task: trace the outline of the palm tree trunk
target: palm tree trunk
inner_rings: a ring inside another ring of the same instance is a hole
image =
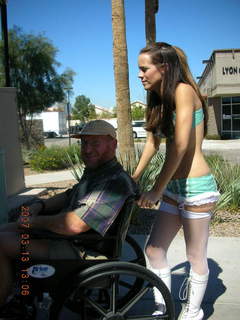
[[[159,0],[145,0],[145,27],[146,41],[147,45],[156,41],[156,26],[155,15],[158,11],[159,4]]]
[[[130,95],[129,88],[129,81],[128,60],[127,51],[126,34],[125,19],[124,4],[124,0],[112,0],[112,19],[113,41],[114,72],[115,82],[116,97],[117,115],[118,131],[119,151],[122,162],[125,168],[132,168],[135,164],[135,154],[133,136],[132,132],[131,117]]]

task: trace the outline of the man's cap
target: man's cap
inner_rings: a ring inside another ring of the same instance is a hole
[[[111,124],[106,121],[102,120],[95,120],[87,123],[84,126],[80,132],[73,135],[71,136],[74,138],[81,138],[81,136],[86,135],[109,135],[115,139],[116,139],[116,132],[114,128]]]

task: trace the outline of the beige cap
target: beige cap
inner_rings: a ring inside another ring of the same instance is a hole
[[[74,138],[79,138],[83,135],[109,135],[115,139],[116,139],[116,132],[114,128],[111,124],[106,121],[102,120],[93,120],[95,121],[91,121],[85,124],[81,131],[78,133],[71,136]]]

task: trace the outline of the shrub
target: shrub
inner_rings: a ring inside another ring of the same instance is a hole
[[[221,195],[217,205],[216,209],[225,209],[236,210],[240,208],[240,165],[230,163],[226,160],[224,160],[221,156],[217,155],[212,155],[206,157],[208,163],[214,176],[215,176],[219,190]]]
[[[80,150],[78,145],[73,145],[69,147],[66,147],[54,146],[47,148],[40,148],[32,154],[31,158],[29,162],[31,168],[36,171],[53,170],[60,170],[69,167],[69,163],[67,161],[67,153],[72,160],[73,163],[77,162],[74,155],[78,153],[79,154],[80,154]]]
[[[79,147],[77,148],[73,148],[69,150],[66,151],[66,162],[71,169],[72,173],[74,177],[77,181],[80,181],[83,171],[84,167],[83,162],[80,155],[80,149]]]
[[[213,135],[207,135],[205,138],[205,139],[210,140],[221,140],[221,139],[220,135],[216,134],[211,134]]]

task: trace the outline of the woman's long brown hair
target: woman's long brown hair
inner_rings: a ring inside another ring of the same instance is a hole
[[[174,129],[173,122],[173,113],[176,109],[175,100],[175,91],[178,84],[182,82],[191,85],[201,101],[204,114],[204,136],[206,135],[207,131],[208,114],[206,104],[195,81],[194,80],[190,71],[185,53],[179,48],[175,47],[163,42],[157,42],[147,46],[140,51],[140,54],[146,53],[150,55],[153,65],[159,66],[163,64],[167,64],[167,72],[164,73],[164,76],[160,90],[163,94],[158,93],[151,91],[148,93],[148,97],[146,115],[146,130],[156,133],[160,130],[167,138],[173,136]]]

